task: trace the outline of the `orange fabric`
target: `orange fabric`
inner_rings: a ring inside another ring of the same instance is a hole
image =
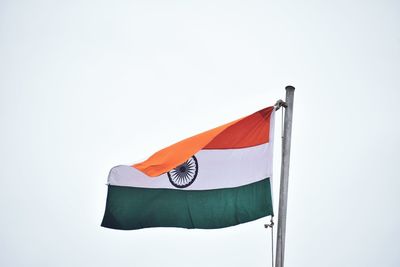
[[[222,132],[214,137],[203,149],[222,149],[243,148],[258,145],[269,142],[269,134],[270,124],[269,120],[273,107],[269,107],[271,108],[266,108],[244,118],[239,120],[235,123],[227,128]]]
[[[262,144],[269,142],[270,116],[274,107],[268,107],[245,117],[204,132],[188,138],[163,149],[155,153],[146,160],[132,166],[149,176],[155,177],[167,172],[186,161],[190,157],[197,153],[200,149],[222,149],[243,148]]]

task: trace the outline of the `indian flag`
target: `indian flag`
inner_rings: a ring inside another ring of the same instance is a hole
[[[127,230],[151,227],[172,227],[210,229],[227,227],[250,221],[273,214],[271,187],[273,150],[274,107],[268,107],[252,114],[210,130],[183,140],[157,152],[144,161],[130,166],[122,165],[112,168],[108,177],[108,192],[105,213],[102,223],[102,227]]]

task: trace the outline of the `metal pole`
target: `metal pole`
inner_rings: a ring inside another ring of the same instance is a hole
[[[280,184],[279,205],[278,222],[277,239],[276,262],[276,267],[283,267],[284,265],[285,242],[286,226],[287,205],[288,195],[288,182],[289,174],[290,152],[291,141],[292,123],[293,112],[294,92],[295,88],[292,86],[286,86],[286,104],[285,111],[283,136],[282,145],[282,151],[281,174]]]

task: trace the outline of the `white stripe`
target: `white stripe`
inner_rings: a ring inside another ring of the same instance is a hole
[[[204,190],[236,187],[256,182],[268,177],[272,178],[273,134],[274,112],[271,116],[270,131],[270,142],[262,145],[239,149],[208,149],[199,151],[195,156],[198,162],[198,174],[194,182],[189,186],[179,190]],[[110,185],[150,188],[180,189],[172,185],[166,173],[157,177],[150,177],[130,166],[120,165],[111,169],[108,179]]]

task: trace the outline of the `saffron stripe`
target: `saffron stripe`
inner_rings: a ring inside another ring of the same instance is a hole
[[[271,119],[274,113],[274,107],[268,107],[243,118],[237,120],[183,140],[161,150],[155,153],[146,160],[132,166],[149,176],[154,177],[158,176],[185,162],[190,157],[202,149],[227,149],[251,147],[269,142],[270,137]]]

